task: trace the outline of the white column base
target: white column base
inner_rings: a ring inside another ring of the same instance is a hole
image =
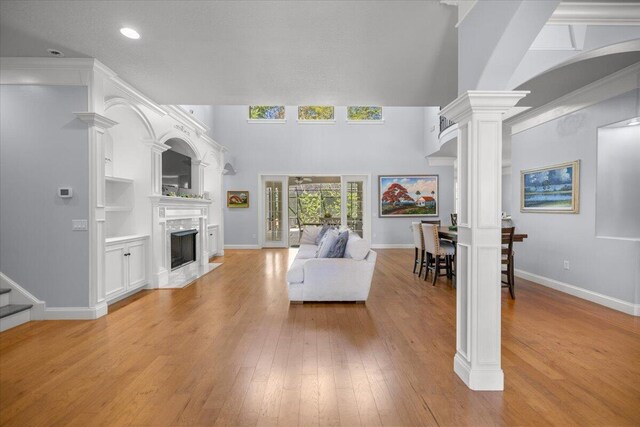
[[[470,389],[477,391],[504,391],[504,374],[502,369],[484,370],[480,370],[478,369],[472,370],[468,362],[464,360],[463,356],[457,353],[454,358],[454,371]]]

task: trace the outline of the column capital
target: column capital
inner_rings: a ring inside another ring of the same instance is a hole
[[[152,139],[149,139],[144,141],[150,148],[153,152],[158,153],[162,153],[167,150],[171,149],[171,147],[165,144]]]
[[[196,159],[192,159],[191,162],[192,166],[196,166],[196,167],[200,166],[205,167],[209,166],[209,163],[205,162],[201,160]]]
[[[466,121],[474,113],[490,113],[503,114],[508,111],[518,103],[520,99],[524,98],[531,91],[474,91],[466,91],[440,111],[440,115],[445,117],[450,120],[458,123]]]
[[[103,131],[108,129],[118,124],[117,122],[97,113],[93,112],[75,112],[74,114],[82,121],[90,126],[95,127]]]

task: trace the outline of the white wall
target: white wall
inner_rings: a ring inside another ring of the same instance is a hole
[[[632,303],[640,303],[640,242],[596,238],[596,156],[597,128],[625,119],[638,116],[639,91],[636,90],[545,123],[512,136],[511,212],[517,231],[529,234],[529,238],[516,245],[516,268],[547,278],[566,283],[587,290]],[[520,170],[556,164],[574,160],[581,160],[580,187],[580,214],[568,214],[521,213],[519,208],[520,192]],[[622,182],[628,192],[638,191],[638,183]],[[562,263],[566,260],[570,262],[570,270],[565,270]],[[640,164],[637,158],[636,165]]]
[[[383,125],[346,124],[346,107],[335,107],[336,123],[327,125],[315,124],[297,124],[297,107],[286,107],[287,122],[283,124],[247,124],[248,106],[213,106],[213,120],[212,129],[214,139],[229,148],[228,158],[233,159],[237,175],[224,177],[224,190],[250,190],[251,207],[247,209],[224,209],[225,245],[254,245],[258,243],[258,174],[263,173],[296,174],[372,174],[371,198],[372,238],[374,244],[410,244],[412,240],[409,225],[413,219],[379,218],[377,200],[378,189],[377,176],[383,174],[438,174],[440,178],[440,213],[444,223],[449,223],[449,215],[453,210],[453,167],[429,167],[424,157],[425,133],[425,112],[423,107],[384,107],[383,112],[385,121]]]
[[[49,307],[85,307],[89,305],[89,241],[87,231],[72,231],[72,219],[88,219],[88,136],[87,125],[76,118],[73,112],[87,111],[87,88],[75,86],[43,86],[1,85],[0,90],[0,271],[38,298],[45,301]],[[73,199],[62,199],[57,196],[57,188],[73,187]]]

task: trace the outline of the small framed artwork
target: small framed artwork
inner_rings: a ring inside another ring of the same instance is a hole
[[[227,191],[227,208],[249,208],[249,191]]]
[[[379,192],[378,196],[379,212],[379,217],[437,217],[439,213],[438,190],[438,175],[393,175],[389,176],[379,176]]]
[[[576,161],[540,168],[521,171],[521,212],[562,213],[579,213],[579,176],[580,160]]]

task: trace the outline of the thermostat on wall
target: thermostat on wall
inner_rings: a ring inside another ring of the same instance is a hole
[[[64,198],[71,198],[73,194],[73,192],[72,188],[64,187],[62,188],[58,188],[58,193],[59,197]]]

